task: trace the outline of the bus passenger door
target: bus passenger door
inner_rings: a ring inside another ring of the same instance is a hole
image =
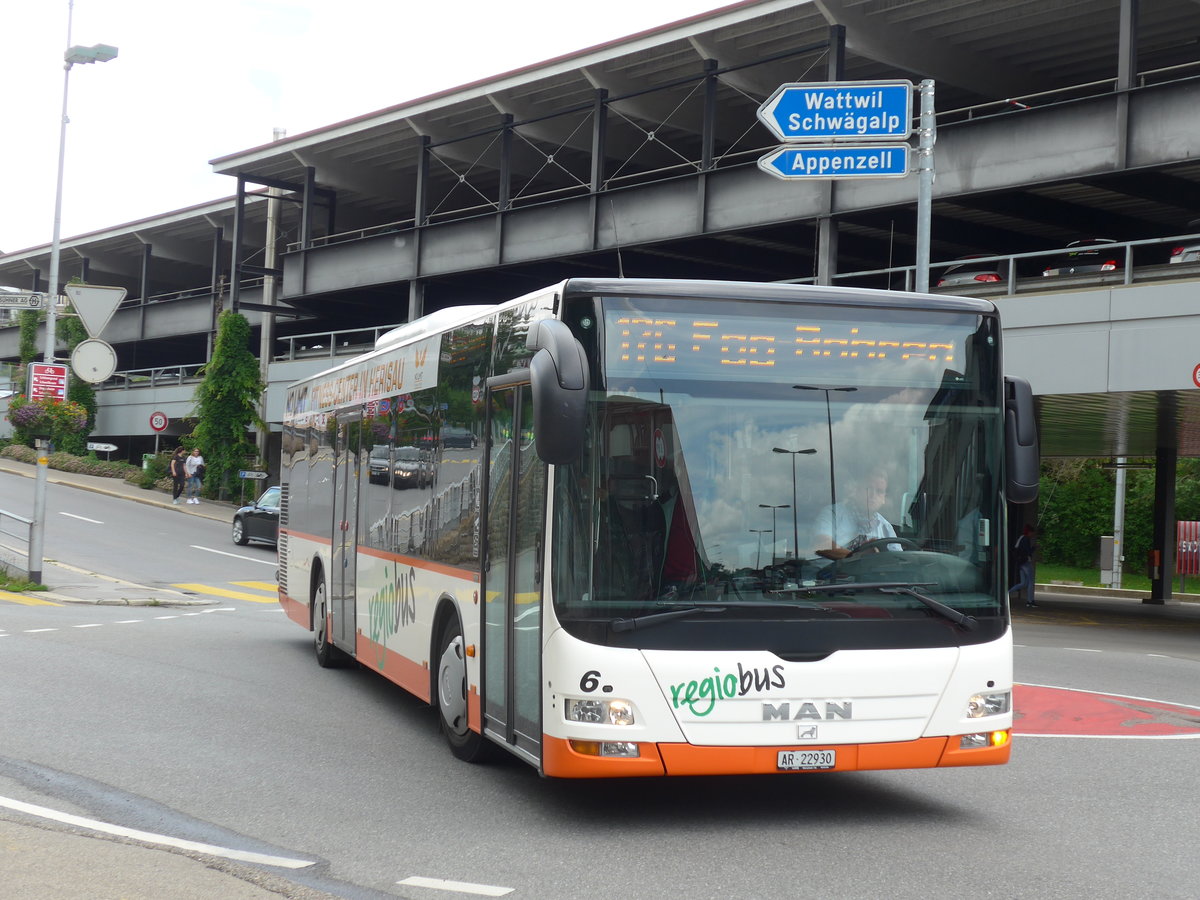
[[[528,383],[490,387],[489,401],[486,509],[487,555],[484,574],[483,703],[485,732],[536,764],[541,759],[541,618],[546,466],[534,451],[531,389]]]
[[[356,578],[358,499],[363,450],[360,446],[360,413],[339,417],[336,444],[336,459],[334,475],[334,498],[331,558],[331,570],[329,578],[331,625],[330,636],[336,646],[352,654],[356,651]]]

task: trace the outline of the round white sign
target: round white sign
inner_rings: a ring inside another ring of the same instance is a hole
[[[71,366],[76,375],[84,381],[97,384],[105,381],[115,373],[117,364],[117,356],[111,345],[103,341],[95,339],[88,339],[79,343],[71,354]]]

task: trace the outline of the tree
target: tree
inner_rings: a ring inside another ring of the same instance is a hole
[[[67,393],[67,399],[78,404],[87,411],[87,428],[81,432],[65,437],[61,446],[56,445],[57,449],[77,455],[83,455],[86,451],[87,439],[95,426],[98,405],[94,387],[90,384],[72,373],[69,378]],[[66,342],[68,358],[80,343],[88,338],[87,331],[78,317],[64,317],[59,320],[57,333]],[[73,278],[71,283],[81,283],[78,278]]]
[[[249,348],[251,329],[246,317],[228,310],[221,313],[212,358],[202,369],[203,379],[195,394],[197,422],[191,436],[194,445],[199,447],[206,462],[204,489],[207,496],[226,496],[237,471],[256,458],[257,449],[247,432],[251,426],[266,428],[257,411],[259,400],[264,389],[257,359]]]

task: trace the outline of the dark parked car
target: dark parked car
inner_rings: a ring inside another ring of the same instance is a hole
[[[387,484],[389,480],[390,453],[388,445],[373,445],[369,457],[369,482],[375,484]]]
[[[252,540],[277,545],[281,489],[277,486],[271,486],[253,504],[241,507],[235,512],[232,527],[232,539],[235,544],[244,545]]]
[[[1093,238],[1075,241],[1069,244],[1067,253],[1051,262],[1044,270],[1042,274],[1047,277],[1112,273],[1122,268],[1125,252],[1125,248],[1112,246],[1115,242],[1110,239]]]
[[[432,467],[427,453],[412,446],[396,447],[393,474],[393,487],[397,489],[412,487],[426,487],[432,480]]]
[[[441,443],[444,448],[474,448],[477,444],[477,439],[473,433],[466,428],[450,426],[441,428]]]

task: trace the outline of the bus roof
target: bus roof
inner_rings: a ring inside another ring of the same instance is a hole
[[[803,284],[660,279],[572,278],[563,285],[564,295],[602,295],[708,299],[740,299],[785,302],[817,302],[835,305],[888,308],[914,308],[987,314],[996,312],[996,306],[990,300],[911,292],[902,292],[863,288]]]

